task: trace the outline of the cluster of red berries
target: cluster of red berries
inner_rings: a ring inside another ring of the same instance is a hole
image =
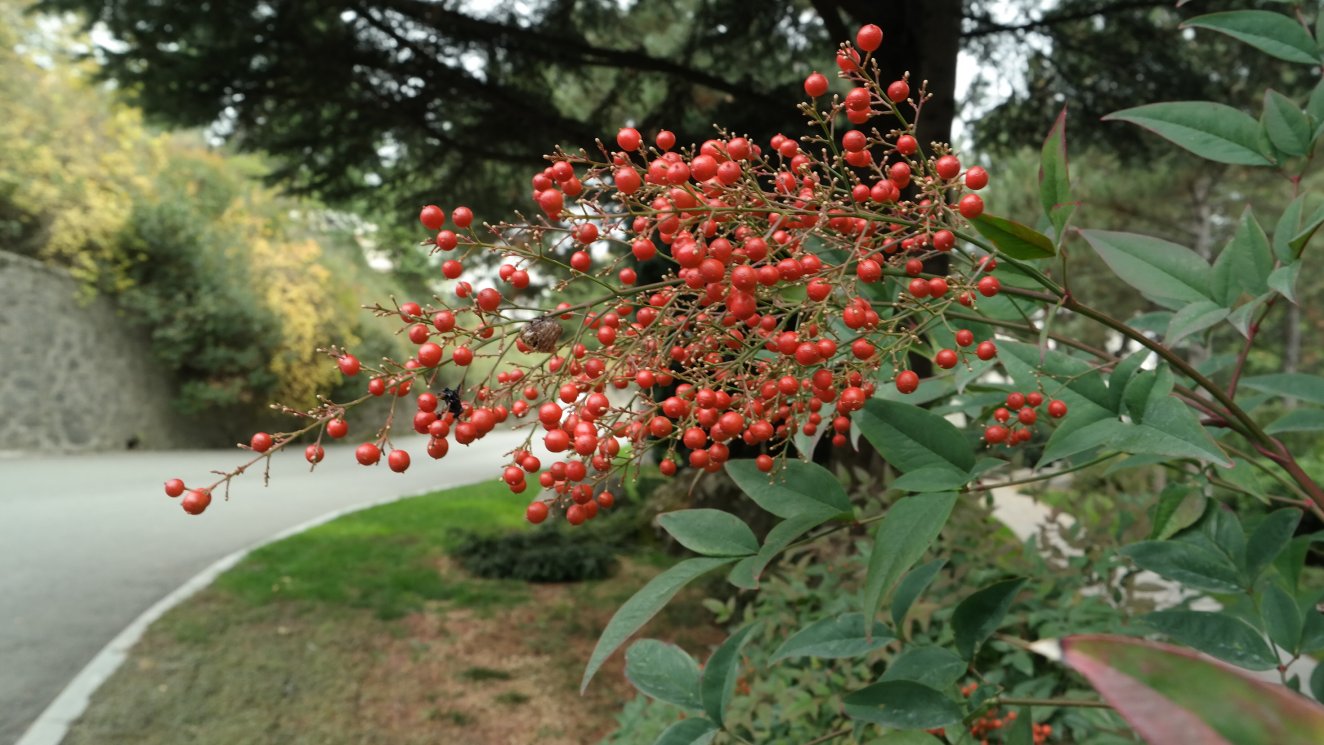
[[[477,226],[468,207],[446,210],[429,204],[418,215],[456,300],[372,308],[381,316],[399,316],[414,357],[369,366],[342,349],[327,349],[346,377],[368,372],[367,393],[358,400],[293,413],[311,424],[249,445],[261,458],[309,433],[318,436],[305,455],[314,465],[324,457],[321,436],[345,437],[345,410],[373,396],[403,397],[419,387],[412,428],[429,436],[428,455],[445,457],[451,439],[467,445],[512,417],[520,421],[533,411],[546,449],[566,456],[546,469],[525,449],[515,453],[502,478],[518,494],[534,474],[546,492],[527,510],[530,521],[543,521],[554,508],[576,525],[613,501],[594,486],[609,474],[658,451],[663,474],[676,474],[680,462],[708,472],[723,467],[736,441],[757,452],[757,467],[772,472],[798,436],[827,436],[835,446],[847,445],[852,416],[876,393],[876,378],[888,379],[902,394],[918,390],[921,378],[908,366],[912,351],[952,304],[970,307],[1003,291],[991,256],[966,244],[965,222],[982,214],[986,170],[965,166],[944,144],[924,155],[911,123],[929,96],[922,86],[913,95],[908,75],[883,85],[871,54],[883,40],[877,26],[866,26],[837,56],[839,75],[851,89],[829,100],[830,80],[816,72],[804,81],[811,101],[800,106],[818,133],[797,139],[778,134],[764,147],[743,136],[724,135],[691,148],[678,148],[675,135],[662,129],[648,146],[639,130],[622,128],[612,150],[599,143],[602,158],[559,152],[531,182],[543,220]],[[510,298],[538,292],[535,282],[585,283],[603,290],[585,303],[547,303],[540,316]],[[409,453],[389,448],[395,403],[386,424],[355,451],[360,464],[375,465],[385,450],[388,466],[397,473],[410,467]],[[937,352],[936,367],[951,370],[969,354],[983,361],[996,357],[996,345],[959,330],[956,348]],[[476,259],[497,255],[498,277],[509,288],[475,287],[462,278]],[[443,365],[461,372],[460,393],[439,387]],[[640,267],[661,280],[640,286]]]
[[[1037,391],[1028,393],[1014,392],[1007,394],[1005,406],[999,407],[993,412],[992,417],[997,423],[985,427],[984,440],[989,446],[998,445],[1012,446],[1022,444],[1032,439],[1034,428],[1039,419],[1038,409],[1045,401],[1044,395]],[[1067,415],[1067,404],[1060,400],[1054,399],[1047,402],[1046,411],[1052,419],[1059,419]]]
[[[969,734],[977,739],[978,745],[989,745],[1006,741],[1001,734],[1002,730],[1016,721],[1019,715],[1013,710],[1002,714],[998,708],[994,707],[986,711],[969,725]],[[1033,745],[1045,745],[1053,732],[1052,726],[1046,723],[1031,723]],[[978,689],[979,685],[972,682],[961,687],[961,694],[968,698]],[[938,737],[946,737],[945,728],[934,728],[926,731]]]

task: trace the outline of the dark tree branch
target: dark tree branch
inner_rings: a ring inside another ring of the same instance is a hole
[[[437,5],[420,3],[415,0],[383,0],[383,4],[405,15],[435,28],[444,29],[459,38],[492,38],[505,48],[538,49],[563,62],[587,66],[604,66],[660,73],[729,94],[745,100],[756,101],[766,105],[782,105],[779,98],[740,83],[736,83],[673,61],[652,56],[641,50],[623,50],[594,46],[581,39],[563,38],[557,35],[474,17]]]
[[[992,22],[985,17],[982,24],[970,30],[962,31],[961,38],[966,39],[978,38],[1003,33],[1020,33],[1088,19],[1097,16],[1105,16],[1125,11],[1174,6],[1172,0],[1125,0],[1090,9],[1053,13],[1047,13],[1039,19],[1013,24],[1000,24]]]

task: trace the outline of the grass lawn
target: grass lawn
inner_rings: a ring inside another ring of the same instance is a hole
[[[512,495],[501,484],[489,483],[454,489],[358,512],[254,552],[207,589],[153,624],[120,670],[100,688],[64,745],[131,743],[135,745],[213,744],[217,745],[370,743],[454,745],[594,743],[611,728],[614,714],[632,691],[622,677],[619,657],[599,675],[586,697],[577,695],[577,682],[596,638],[615,608],[667,562],[659,556],[625,557],[618,575],[606,580],[565,585],[532,585],[467,577],[445,556],[457,529],[522,530],[526,496]],[[648,629],[650,635],[673,640],[701,656],[722,637],[695,593],[670,606]]]

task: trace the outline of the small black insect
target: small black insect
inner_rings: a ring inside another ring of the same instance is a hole
[[[442,398],[451,414],[457,417],[462,413],[463,409],[459,389],[452,389],[448,387],[443,389],[442,394]]]

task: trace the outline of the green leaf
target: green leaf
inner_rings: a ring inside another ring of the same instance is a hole
[[[1008,372],[1026,390],[1031,390],[1039,386],[1040,375],[1046,375],[1065,385],[1064,389],[1055,389],[1053,394],[1067,403],[1071,412],[1068,419],[1091,409],[1112,412],[1110,395],[1102,377],[1093,364],[1057,350],[1043,349],[1035,345],[1020,342],[998,341],[999,357]]]
[[[1304,619],[1294,598],[1277,584],[1270,581],[1259,595],[1260,615],[1264,622],[1265,630],[1271,640],[1282,649],[1293,655],[1299,651]]]
[[[1255,316],[1269,299],[1273,298],[1274,293],[1267,293],[1258,296],[1238,307],[1228,316],[1228,321],[1243,336],[1249,338],[1249,328]]]
[[[1180,541],[1143,541],[1122,548],[1120,552],[1129,557],[1139,566],[1156,574],[1194,589],[1212,592],[1236,593],[1243,589],[1242,578],[1236,566],[1225,556],[1195,543]]]
[[[1290,244],[1300,231],[1309,191],[1297,197],[1284,209],[1275,226],[1272,241],[1274,254],[1281,262],[1287,262],[1293,260],[1293,251]],[[1324,86],[1324,81],[1315,89],[1318,94]],[[1320,101],[1324,105],[1324,97]],[[1312,104],[1315,99],[1312,94]]]
[[[1161,493],[1155,509],[1150,536],[1152,540],[1161,541],[1165,540],[1184,528],[1198,521],[1206,506],[1206,498],[1190,485],[1179,483],[1173,483],[1166,486]]]
[[[915,601],[934,580],[946,563],[946,559],[938,558],[925,563],[908,572],[897,587],[891,603],[891,615],[894,624],[898,629],[902,628],[905,617]]]
[[[1324,79],[1322,79],[1313,88],[1306,107],[1306,112],[1311,118],[1317,128],[1324,124]]]
[[[1324,665],[1317,665],[1310,678],[1310,685],[1311,695],[1318,701],[1324,701]],[[1324,728],[1322,728],[1319,736],[1324,738]]]
[[[890,487],[911,492],[944,491],[960,489],[972,480],[971,474],[967,472],[962,472],[946,466],[935,465],[922,467],[901,475],[890,483]]]
[[[882,681],[907,680],[915,681],[939,690],[944,690],[955,684],[967,672],[968,664],[961,658],[949,650],[941,647],[924,645],[908,647],[890,662],[881,678]]]
[[[1269,144],[1266,136],[1258,122],[1244,112],[1226,105],[1204,101],[1188,101],[1149,104],[1126,109],[1103,117],[1105,121],[1114,120],[1130,122],[1154,132],[1198,156],[1216,162],[1235,165],[1258,166],[1269,166],[1274,164],[1267,153]]]
[[[1230,466],[1231,462],[1189,407],[1176,398],[1167,397],[1158,400],[1150,399],[1145,412],[1143,424],[1125,425],[1117,431],[1114,437],[1108,444],[1115,449],[1134,454],[1146,454],[1165,455],[1177,458],[1191,458],[1220,465]]]
[[[1174,345],[1191,334],[1197,333],[1213,326],[1224,320],[1231,311],[1227,308],[1211,301],[1195,301],[1183,307],[1174,314],[1163,340],[1169,345]]]
[[[1246,566],[1249,577],[1253,581],[1264,568],[1268,567],[1291,541],[1301,519],[1301,510],[1294,508],[1282,508],[1271,513],[1263,518],[1247,538],[1246,547]]]
[[[759,543],[752,530],[738,517],[728,512],[712,509],[693,509],[660,514],[658,518],[659,525],[684,547],[697,553],[709,556],[745,556],[756,553],[759,549]]]
[[[1294,262],[1280,266],[1272,271],[1266,281],[1267,286],[1282,295],[1290,301],[1296,304],[1295,288],[1300,272],[1302,262],[1294,260]]]
[[[1192,745],[1196,743],[1233,743],[1237,745],[1307,745],[1324,742],[1324,708],[1279,685],[1272,684],[1202,658],[1189,650],[1127,637],[1071,636],[1062,641],[1064,662],[1082,674],[1150,745]]]
[[[865,745],[942,745],[942,742],[932,735],[918,731],[906,731],[902,730],[888,733],[879,738],[870,741]]]
[[[1267,433],[1272,435],[1295,432],[1319,432],[1324,431],[1324,411],[1316,409],[1296,409],[1271,423],[1264,429]]]
[[[913,681],[895,680],[877,683],[849,694],[844,698],[845,712],[850,718],[899,729],[930,729],[954,723],[962,717],[962,711],[957,704],[937,690]]]
[[[1207,612],[1184,610],[1169,610],[1145,614],[1140,621],[1180,643],[1235,665],[1253,670],[1266,670],[1277,666],[1278,660],[1257,630],[1239,619],[1221,612]]]
[[[874,620],[870,629],[864,613],[852,612],[820,620],[802,629],[781,644],[771,658],[771,663],[794,657],[843,658],[860,656],[881,648],[894,640],[887,626]]]
[[[773,475],[759,471],[754,460],[730,460],[725,468],[739,488],[765,510],[779,517],[788,518],[804,514],[824,514],[831,516],[851,513],[852,509],[843,487],[831,472],[819,465],[797,460],[787,460],[783,470]]]
[[[695,660],[678,646],[652,639],[640,639],[627,649],[625,657],[625,675],[636,689],[652,698],[685,708],[697,710],[703,708],[699,693],[700,669]]]
[[[666,729],[653,745],[707,745],[712,742],[719,730],[716,724],[704,718],[699,717],[685,719],[677,722]]]
[[[928,466],[940,466],[963,472],[970,472],[975,460],[973,449],[959,430],[943,417],[921,408],[900,402],[871,399],[854,418],[867,440],[893,467],[904,472]]]
[[[905,497],[891,506],[878,527],[870,555],[863,595],[863,610],[868,617],[874,617],[884,597],[901,576],[922,556],[944,526],[956,502],[957,495],[952,492]]]
[[[1286,61],[1318,66],[1320,60],[1315,41],[1302,25],[1283,14],[1269,11],[1247,10],[1213,13],[1197,17],[1185,22],[1182,27],[1203,28],[1213,30],[1235,38],[1269,55]]]
[[[740,672],[741,651],[753,632],[758,626],[757,620],[727,638],[710,657],[702,672],[700,684],[700,695],[704,709],[710,718],[720,726],[724,723],[724,716]]]
[[[1042,146],[1039,174],[1039,191],[1044,213],[1054,227],[1055,234],[1060,241],[1068,221],[1076,206],[1071,200],[1065,128],[1066,124],[1067,109],[1064,105]]]
[[[1134,376],[1128,385],[1124,394],[1125,413],[1129,414],[1136,422],[1142,421],[1155,392],[1155,388],[1159,382],[1158,367],[1154,370],[1143,371]],[[1159,390],[1158,397],[1166,396],[1171,390],[1173,383],[1166,381],[1168,391]]]
[[[1268,237],[1254,216],[1251,208],[1247,207],[1241,217],[1237,230],[1229,242],[1216,259],[1213,268],[1213,291],[1220,305],[1230,308],[1243,292],[1253,295],[1260,295],[1268,290],[1267,279],[1273,269],[1274,260]]]
[[[1092,451],[1112,441],[1125,431],[1126,425],[1118,420],[1110,413],[1102,411],[1088,412],[1077,412],[1073,410],[1055,429],[1047,442],[1037,466],[1041,468],[1055,461]]]
[[[1239,487],[1257,498],[1267,505],[1269,501],[1259,481],[1256,470],[1246,460],[1233,459],[1233,464],[1231,468],[1220,468],[1219,477]]]
[[[977,591],[960,602],[953,613],[952,624],[957,650],[965,660],[973,659],[976,649],[1000,626],[1016,595],[1026,583],[1026,578],[1015,578],[1001,581]]]
[[[593,651],[581,682],[581,693],[585,690],[596,673],[610,656],[632,635],[644,626],[677,593],[692,580],[718,567],[733,562],[731,558],[692,558],[680,562],[652,579],[618,609],[606,626]]]
[[[1171,307],[1180,307],[1188,303],[1202,301],[1213,301],[1211,285],[1212,268],[1196,253],[1182,246],[1156,238],[1131,233],[1091,230],[1084,230],[1081,234],[1119,278],[1151,299]]]
[[[758,587],[758,579],[768,564],[775,559],[777,555],[802,535],[836,515],[825,510],[795,516],[778,523],[766,536],[762,547],[757,554],[740,560],[732,569],[728,578],[733,585],[745,589],[754,589]]]
[[[1027,260],[1050,258],[1056,255],[1056,249],[1051,239],[1030,227],[1008,219],[986,214],[969,220],[979,233],[993,244],[1001,253],[1016,259]]]
[[[1304,156],[1309,152],[1313,138],[1313,131],[1309,119],[1294,102],[1274,90],[1270,89],[1265,91],[1264,110],[1264,127],[1267,135],[1273,146],[1283,153],[1290,156]]]
[[[1318,230],[1324,225],[1324,209],[1321,209],[1311,216],[1288,242],[1286,255],[1281,258],[1285,261],[1295,261],[1299,258],[1304,247]]]
[[[1242,381],[1242,385],[1251,389],[1288,398],[1293,398],[1310,403],[1324,404],[1324,378],[1300,373],[1280,373],[1248,377]]]
[[[1108,379],[1108,386],[1110,405],[1104,407],[1113,412],[1121,414],[1122,410],[1123,393],[1134,375],[1141,369],[1144,363],[1151,355],[1150,350],[1140,350],[1129,355],[1118,363]]]

